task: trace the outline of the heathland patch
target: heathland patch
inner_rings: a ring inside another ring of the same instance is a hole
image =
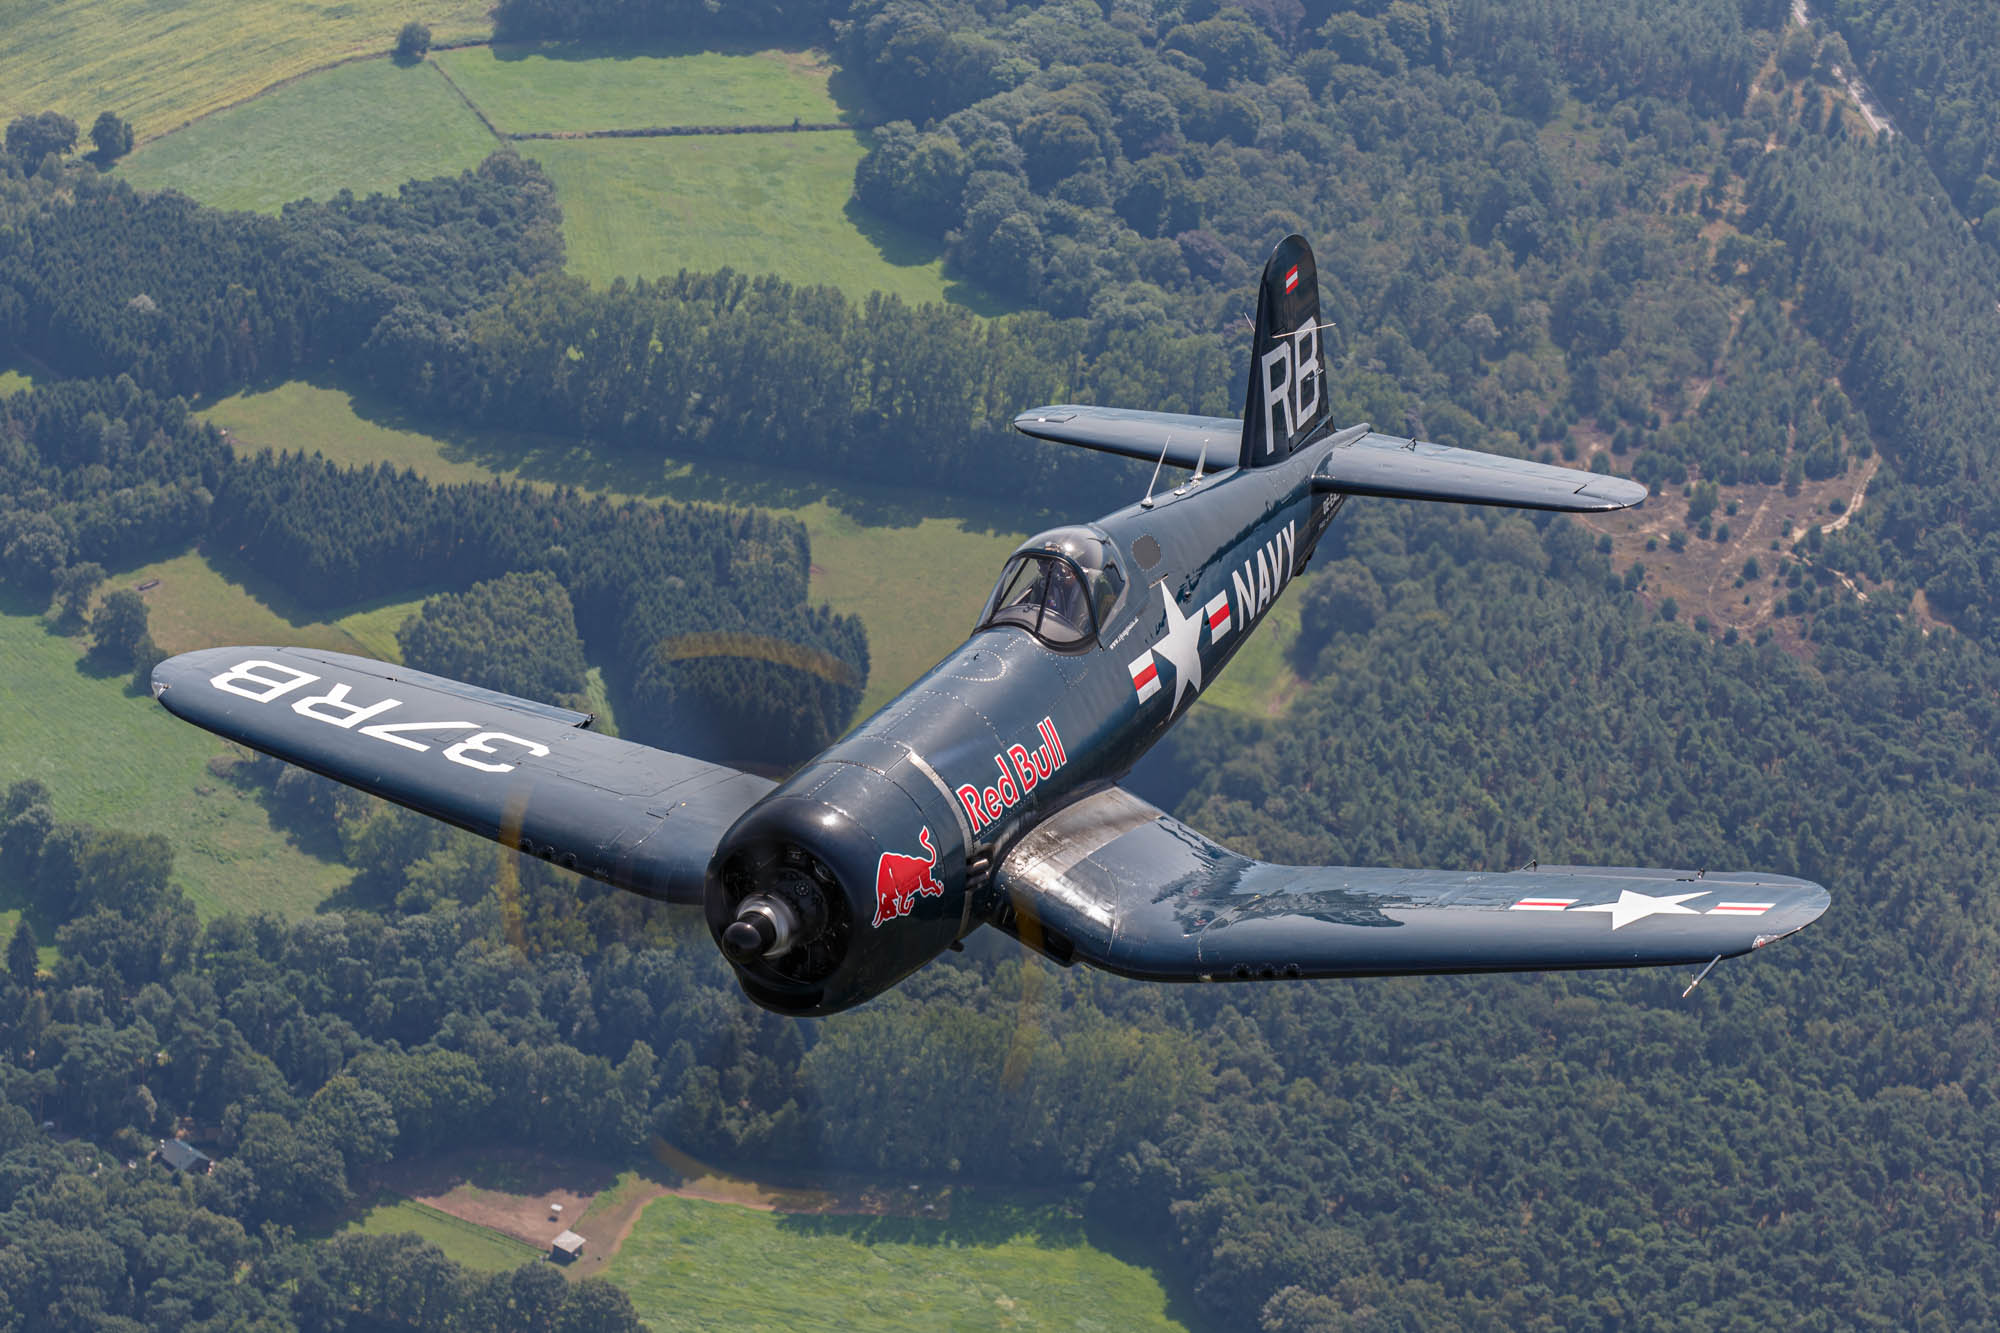
[[[358,194],[393,191],[406,180],[454,174],[475,166],[499,144],[435,68],[425,65],[403,66],[385,58],[352,62],[289,85],[142,146],[118,170],[138,189],[172,188],[214,207],[273,212],[296,198],[328,198],[346,188]]]
[[[244,100],[278,83],[350,56],[387,52],[411,8],[400,0],[232,0],[191,0],[170,5],[151,0],[95,0],[88,4],[58,4],[40,0],[0,0],[0,120],[53,108],[88,126],[100,111],[112,110],[132,122],[142,140],[176,129],[196,117]],[[491,30],[485,0],[436,0],[421,14],[438,42],[476,38]]]

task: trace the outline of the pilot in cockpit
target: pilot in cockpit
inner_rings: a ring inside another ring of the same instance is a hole
[[[1086,592],[1072,565],[1063,560],[1048,560],[1043,563],[1043,578],[1047,583],[1045,611],[1060,616],[1069,626],[1082,633],[1091,627]]]

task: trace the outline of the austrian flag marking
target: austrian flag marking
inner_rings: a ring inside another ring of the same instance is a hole
[[[1515,902],[1508,910],[1521,911],[1562,911],[1574,904],[1577,900],[1573,898],[1527,898]]]
[[[1219,594],[1205,606],[1205,615],[1210,633],[1211,644],[1218,642],[1230,632],[1232,625],[1230,606],[1227,591]]]
[[[1158,672],[1154,663],[1152,652],[1150,648],[1146,653],[1130,662],[1130,670],[1134,687],[1139,701],[1144,702],[1160,691],[1161,686]]]
[[[1291,293],[1297,287],[1299,279],[1299,267],[1295,264],[1285,274],[1283,286],[1286,293]]]

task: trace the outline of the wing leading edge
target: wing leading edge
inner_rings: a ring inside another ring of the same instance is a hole
[[[1553,866],[1499,873],[1272,865],[1236,855],[1121,789],[1111,789],[1060,812],[1020,842],[995,872],[1015,912],[1011,930],[1060,961],[1080,960],[1123,975],[1150,980],[1220,980],[1583,969],[1703,963],[1749,951],[1805,927],[1825,910],[1829,897],[1821,885],[1784,876],[1633,868]]]
[[[1235,465],[1241,448],[1242,423],[1237,420],[1148,411],[1065,404],[1034,408],[1017,416],[1011,424],[1022,433],[1053,442],[1071,444],[1151,462],[1162,459],[1170,466],[1192,469],[1202,464],[1210,472]]]
[[[1334,433],[1334,444],[1312,480],[1315,490],[1345,494],[1581,512],[1601,512],[1634,506],[1647,498],[1647,487],[1629,479],[1371,432],[1364,424]],[[1013,427],[1033,437],[1188,469],[1204,466],[1211,472],[1232,465],[1240,423],[1229,419],[1068,404],[1034,408],[1015,417]]]
[[[219,735],[629,891],[682,903],[700,903],[709,860],[727,827],[775,784],[747,773],[583,730],[589,716],[360,657],[296,648],[242,647],[201,650],[165,660],[153,671],[152,692],[170,712]]]
[[[1347,494],[1582,512],[1601,512],[1629,507],[1643,501],[1649,493],[1644,485],[1629,479],[1369,432],[1332,449],[1313,477],[1315,490]]]

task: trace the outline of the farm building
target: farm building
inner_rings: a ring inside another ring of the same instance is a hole
[[[573,1261],[581,1255],[586,1238],[571,1230],[565,1229],[553,1241],[551,1247],[551,1258],[563,1262]]]

